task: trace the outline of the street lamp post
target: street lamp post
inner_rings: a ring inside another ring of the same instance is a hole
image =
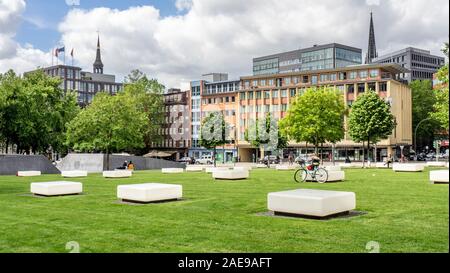
[[[431,119],[430,117],[428,118],[426,118],[420,121],[417,125],[415,129],[414,136],[414,147],[415,157],[415,161],[417,161],[417,131],[420,125],[424,122]]]

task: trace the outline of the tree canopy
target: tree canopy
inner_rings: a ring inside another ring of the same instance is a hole
[[[294,101],[289,109],[286,117],[280,121],[280,127],[282,131],[288,138],[297,142],[305,142],[313,144],[317,150],[320,144],[329,142],[334,144],[344,138],[344,120],[345,108],[343,98],[335,89],[328,87],[316,87],[307,89],[303,95],[299,95]]]
[[[440,69],[437,76],[439,81],[441,82],[441,87],[435,90],[436,101],[434,105],[434,112],[431,116],[438,121],[442,128],[446,130],[448,135],[449,125],[449,86],[448,88],[449,78],[448,80],[449,75],[448,64]],[[448,52],[448,43],[447,45],[447,54]]]
[[[135,148],[140,148],[144,146],[144,139],[145,127],[147,123],[146,115],[135,104],[135,98],[125,93],[121,93],[115,96],[111,96],[106,93],[98,93],[94,98],[93,103],[80,112],[74,120],[69,124],[67,135],[67,144],[75,150],[81,152],[103,152],[107,154],[108,170],[109,168],[109,153],[114,152],[130,151]]]
[[[362,142],[367,141],[368,151],[371,142],[375,143],[382,139],[388,138],[392,133],[396,125],[395,118],[390,110],[390,105],[382,99],[373,91],[369,91],[359,96],[353,105],[349,117],[349,136],[356,142]]]
[[[282,149],[286,147],[288,142],[287,138],[279,129],[277,120],[273,119],[271,113],[267,113],[265,117],[261,119],[257,119],[253,122],[251,122],[245,132],[244,136],[246,141],[250,143],[253,147],[258,148],[264,147],[264,151],[272,151]]]
[[[76,95],[73,91],[65,93],[60,87],[61,80],[57,78],[53,78],[48,76],[41,70],[27,74],[23,77],[19,77],[11,70],[0,77],[0,134],[7,145],[15,145],[18,153],[27,153],[31,152],[38,153],[45,153],[51,148],[57,151],[63,152],[66,148],[64,144],[66,128],[66,124],[75,117],[79,110],[77,103]]]
[[[145,142],[144,151],[145,153],[149,151],[153,143],[159,142],[162,138],[159,132],[165,116],[163,111],[164,109],[164,100],[163,95],[165,87],[155,79],[150,79],[142,72],[138,70],[134,70],[126,77],[125,82],[124,93],[134,100],[134,102],[138,110],[145,113],[147,120],[147,125],[144,132],[144,144]]]
[[[202,123],[200,135],[200,145],[208,149],[213,149],[213,155],[215,159],[216,153],[216,147],[229,143],[229,131],[230,127],[226,122],[224,117],[222,113],[218,112],[213,112],[206,116]],[[213,163],[216,164],[216,162]]]
[[[418,140],[421,139],[425,140],[424,145],[430,145],[429,141],[432,141],[434,138],[434,133],[441,127],[439,123],[435,121],[432,117],[432,113],[434,110],[434,105],[436,102],[436,97],[435,92],[433,92],[432,82],[429,80],[417,80],[410,83],[410,86],[412,94],[412,120],[413,118],[412,127],[414,131],[417,126],[422,120],[429,119],[428,122],[424,122],[418,127],[417,134],[417,138],[413,141],[418,144]]]

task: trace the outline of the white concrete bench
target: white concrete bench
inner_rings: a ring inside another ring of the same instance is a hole
[[[62,177],[69,178],[87,177],[88,175],[87,171],[76,170],[74,171],[62,171],[61,174]]]
[[[227,167],[207,167],[205,170],[206,173],[213,173],[217,171],[224,171],[231,170]]]
[[[148,183],[146,184],[124,185],[118,186],[117,191],[117,197],[123,201],[145,203],[164,201],[181,199],[183,195],[182,185],[177,185],[154,183]]]
[[[184,171],[184,169],[182,168],[163,168],[162,171],[163,174],[168,174],[183,173]]]
[[[393,170],[396,172],[422,172],[424,169],[424,165],[420,164],[410,164],[394,163],[393,166]]]
[[[435,183],[449,183],[449,170],[436,170],[434,171],[430,171],[430,182],[434,184]]]
[[[426,163],[426,166],[429,167],[446,167],[446,162],[444,162],[430,161]]]
[[[55,181],[57,182],[31,183],[31,193],[36,194],[34,195],[50,196],[73,195],[82,193],[83,189],[82,184],[77,182]]]
[[[205,167],[199,166],[187,166],[186,168],[186,172],[203,172],[204,168]]]
[[[345,172],[343,171],[328,171],[327,170],[328,174],[327,182],[333,182],[344,181],[345,179]],[[313,181],[313,180],[310,174],[308,173],[307,181]]]
[[[39,171],[18,171],[17,174],[18,177],[28,177],[41,176],[41,172]]]
[[[212,175],[214,179],[219,180],[241,180],[249,178],[249,171],[241,170],[217,170],[219,171],[214,171]]]
[[[268,209],[276,213],[282,213],[293,214],[317,217],[324,217],[332,215],[351,211],[356,208],[356,198],[355,193],[351,192],[327,191],[320,190],[298,189],[298,190],[270,193],[268,195]]]
[[[108,178],[127,178],[132,177],[133,172],[130,170],[116,170],[114,171],[104,171],[103,173],[103,177]]]
[[[267,168],[267,165],[263,164],[258,164],[257,163],[256,168]]]
[[[326,166],[325,169],[330,172],[331,171],[342,171],[342,170],[341,166],[337,165],[333,166]]]
[[[277,171],[286,171],[295,170],[296,168],[296,166],[294,165],[277,165],[276,168]]]

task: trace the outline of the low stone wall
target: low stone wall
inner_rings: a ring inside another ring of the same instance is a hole
[[[42,174],[60,174],[60,172],[52,163],[49,159],[42,155],[0,155],[0,175],[16,175],[18,171],[41,171]]]
[[[84,170],[90,173],[99,173],[106,170],[106,155],[102,154],[68,154],[57,166],[59,170],[63,171],[80,170]],[[129,162],[132,161],[135,166],[135,170],[152,170],[166,168],[184,168],[184,165],[176,162],[168,161],[159,159],[147,158],[136,156],[110,155],[109,158],[109,169],[113,170],[122,166],[125,161]]]

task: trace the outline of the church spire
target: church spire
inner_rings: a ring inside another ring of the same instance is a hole
[[[376,48],[375,35],[373,19],[372,11],[370,14],[370,22],[369,39],[368,50],[365,63],[368,64],[372,63],[373,59],[378,57],[378,54]]]
[[[100,41],[99,34],[98,37],[97,48],[96,59],[93,65],[93,72],[96,74],[103,74],[103,66],[104,68],[101,58],[101,54]]]

